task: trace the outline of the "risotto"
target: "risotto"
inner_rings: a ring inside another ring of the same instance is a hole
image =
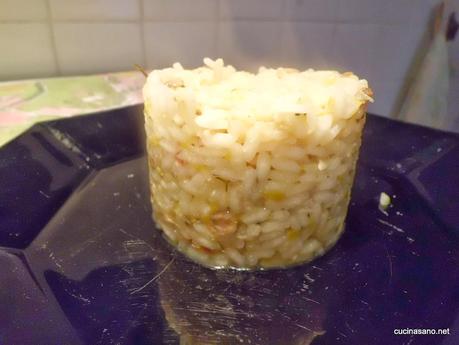
[[[283,267],[308,261],[321,254],[336,242],[343,230],[365,119],[366,107],[372,95],[366,80],[361,80],[350,72],[342,74],[332,71],[297,70],[288,68],[273,69],[261,67],[256,74],[236,70],[231,66],[225,66],[222,60],[204,59],[205,66],[192,70],[187,70],[177,63],[171,68],[156,70],[149,74],[144,90],[148,161],[153,217],[165,236],[176,248],[195,261],[210,267],[258,268]]]

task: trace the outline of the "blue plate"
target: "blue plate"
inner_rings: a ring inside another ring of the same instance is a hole
[[[199,266],[173,250],[161,236],[151,220],[141,106],[39,124],[0,150],[0,345],[125,344],[258,344],[262,345],[337,344],[439,344],[448,345],[459,344],[459,139],[458,135],[402,123],[372,115],[368,117],[344,235],[330,252],[311,263],[289,269],[254,272],[216,271]],[[445,329],[446,335],[397,335],[407,329]],[[381,191],[391,195],[393,202],[386,215],[377,208]]]

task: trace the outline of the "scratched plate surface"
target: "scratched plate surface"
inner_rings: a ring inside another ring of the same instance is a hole
[[[110,112],[38,125],[0,150],[0,345],[127,344],[258,344],[262,345],[339,344],[459,344],[459,139],[456,135],[401,123],[369,115],[344,235],[330,252],[309,264],[285,270],[255,272],[213,271],[192,263],[171,248],[156,231],[150,216],[146,162],[144,154],[141,107],[133,107]],[[449,328],[451,334],[443,336],[394,335],[394,329],[413,328]],[[385,215],[377,209],[378,196],[383,191],[393,196],[393,204]]]

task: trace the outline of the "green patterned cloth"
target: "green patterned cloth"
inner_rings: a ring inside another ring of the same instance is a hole
[[[142,88],[146,78],[140,72],[122,72],[89,76],[56,78],[5,82],[0,83],[0,147],[37,122],[77,115],[85,114],[142,103]]]

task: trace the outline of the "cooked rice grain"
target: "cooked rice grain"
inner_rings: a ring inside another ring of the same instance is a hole
[[[172,243],[191,258],[207,266],[249,268],[280,267],[308,261],[321,254],[336,242],[342,232],[364,124],[367,103],[372,100],[367,82],[350,73],[341,74],[334,71],[300,71],[285,68],[271,69],[261,67],[257,74],[236,71],[232,66],[224,66],[222,59],[214,61],[206,58],[204,67],[186,71],[180,64],[150,73],[144,89],[148,160],[150,171],[150,182],[155,221]]]

